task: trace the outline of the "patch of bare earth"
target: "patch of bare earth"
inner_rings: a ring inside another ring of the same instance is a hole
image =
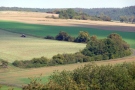
[[[38,12],[25,12],[19,11],[21,12],[13,11],[1,11],[0,14],[0,20],[16,21],[20,22],[29,23],[35,24],[50,25],[66,26],[73,26],[86,27],[97,28],[107,30],[115,30],[120,31],[135,32],[135,24],[126,23],[114,22],[100,21],[84,20],[76,20],[66,19],[68,20],[64,19],[59,19],[45,18],[47,17],[51,17],[52,15],[56,17],[60,16],[57,14],[40,13]]]

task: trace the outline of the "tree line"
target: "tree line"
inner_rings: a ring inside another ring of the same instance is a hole
[[[128,6],[130,7],[116,8],[89,8],[91,9],[83,8],[70,8],[76,12],[76,13],[81,14],[79,15],[76,14],[74,18],[81,19],[79,18],[83,19],[87,19],[100,20],[104,18],[115,20],[118,20],[116,21],[120,20],[121,15],[122,16],[125,16],[129,18],[130,17],[135,17],[135,6]],[[25,11],[40,12],[55,13],[56,13],[56,12],[61,14],[60,17],[61,18],[65,18],[63,17],[69,18],[73,18],[69,16],[68,16],[66,12],[69,9],[67,8],[66,10],[62,8],[55,8],[53,9],[49,8],[51,9],[47,8],[49,9],[41,8],[28,8],[12,7],[0,7],[0,11]],[[104,16],[104,17],[101,16],[105,15]]]
[[[82,31],[80,35],[75,39],[78,43],[79,42],[87,43],[86,47],[82,50],[73,54],[59,54],[55,55],[50,59],[45,58],[47,57],[35,58],[31,59],[33,60],[25,60],[17,61],[17,60],[12,63],[15,66],[22,68],[31,68],[36,67],[49,66],[62,65],[67,64],[78,63],[94,61],[106,60],[128,56],[131,54],[130,46],[124,41],[120,35],[113,33],[107,36],[107,38],[103,39],[97,39],[97,37],[95,36],[91,36],[91,38],[88,32],[86,32]],[[64,37],[62,33],[62,37],[59,37],[60,40],[67,40],[67,34],[64,33]],[[55,36],[58,38],[59,35]]]
[[[59,18],[64,19],[72,19],[85,20],[98,20],[102,21],[100,20],[105,21],[111,21],[111,18],[109,16],[105,15],[100,16],[96,17],[98,16],[92,16],[91,14],[91,16],[87,14],[84,12],[77,12],[73,9],[68,9],[64,10],[55,10],[54,13],[59,14]]]
[[[80,31],[77,37],[76,38],[70,35],[66,32],[64,31],[60,31],[59,34],[54,37],[49,35],[43,38],[48,39],[56,40],[63,41],[75,42],[80,43],[86,43],[90,40],[90,36],[88,32],[84,31]]]

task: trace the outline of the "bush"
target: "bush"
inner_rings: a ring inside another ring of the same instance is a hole
[[[82,31],[81,30],[78,36],[75,40],[75,42],[82,43],[86,43],[90,40],[90,36],[88,32]]]
[[[33,68],[47,66],[48,65],[49,59],[45,58],[46,57],[42,57],[40,58],[33,58],[32,60],[28,60],[22,61],[24,60],[19,61],[17,60],[12,63],[14,66],[22,68]]]
[[[50,76],[49,81],[47,84],[42,84],[39,82],[35,81],[34,83],[32,82],[26,86],[25,87],[29,88],[37,86],[36,90],[37,89],[44,90],[135,90],[135,76],[134,78],[135,70],[135,63],[126,63],[114,65],[112,65],[98,66],[92,63],[90,64],[88,64],[83,67],[78,68],[72,71],[65,71],[65,70],[61,72],[56,71]],[[30,90],[34,89],[32,88],[33,89],[28,89]],[[25,90],[24,88],[23,90]]]
[[[1,62],[0,67],[5,68],[7,68],[9,63],[7,63],[9,62],[2,59],[0,59],[0,64]]]
[[[53,36],[49,36],[49,35],[43,38],[48,39],[50,39],[54,40],[55,38]]]

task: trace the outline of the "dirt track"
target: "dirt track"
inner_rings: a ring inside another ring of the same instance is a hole
[[[106,30],[117,30],[122,31],[135,32],[135,24],[124,23],[114,22],[97,21],[85,20],[74,20],[66,19],[68,20],[64,19],[58,19],[44,18],[48,16],[49,17],[51,17],[53,14],[56,18],[57,17],[59,16],[56,14],[41,13],[37,12],[23,12],[7,11],[1,11],[0,14],[0,20],[4,20],[15,21],[29,23],[36,24],[51,25],[66,26],[74,26],[85,27],[98,28]]]

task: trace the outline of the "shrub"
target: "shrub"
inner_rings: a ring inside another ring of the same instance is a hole
[[[9,63],[7,63],[9,62],[2,59],[0,59],[1,66],[0,64],[0,66],[3,68],[7,68]]]
[[[52,36],[49,36],[49,35],[43,38],[48,39],[53,39],[51,40],[56,39]]]
[[[49,81],[47,84],[42,84],[39,82],[35,81],[34,83],[32,82],[26,86],[25,87],[29,88],[34,87],[39,90],[135,90],[135,76],[134,78],[135,70],[135,63],[126,63],[114,65],[97,66],[97,65],[92,63],[90,64],[88,64],[83,67],[78,68],[72,71],[65,71],[65,70],[61,72],[56,71],[50,76]],[[34,88],[30,89],[28,90],[34,90],[32,89]],[[36,85],[37,87],[37,88],[35,87]],[[24,88],[23,90],[25,90]]]
[[[14,66],[22,68],[31,68],[35,67],[33,68],[40,67],[47,66],[49,61],[50,60],[44,57],[40,57],[42,58],[33,58],[32,60],[28,60],[22,61],[24,60],[19,61],[17,60],[12,63]]]
[[[89,41],[90,39],[90,37],[89,33],[84,31],[80,31],[79,35],[78,36],[75,40],[75,42],[81,43],[85,43]]]

